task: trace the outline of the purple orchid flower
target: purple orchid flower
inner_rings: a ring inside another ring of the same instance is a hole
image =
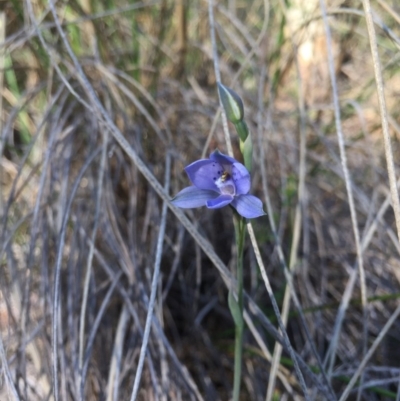
[[[251,185],[249,173],[245,166],[233,158],[223,154],[216,150],[211,154],[209,159],[202,159],[194,162],[184,168],[193,185],[185,188],[176,195],[172,202],[175,206],[183,208],[193,208],[205,206],[211,209],[220,208],[230,204],[235,208],[240,215],[246,218],[254,218],[265,215],[262,206],[261,200],[252,195],[248,194]]]

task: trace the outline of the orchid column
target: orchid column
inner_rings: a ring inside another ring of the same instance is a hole
[[[172,201],[174,205],[183,208],[192,208],[204,206],[214,209],[230,205],[233,210],[233,216],[237,249],[237,298],[230,289],[228,301],[235,325],[235,362],[234,377],[233,400],[239,401],[241,378],[243,332],[244,328],[243,311],[243,257],[246,228],[246,219],[254,218],[264,215],[261,199],[249,194],[251,183],[250,173],[252,164],[252,143],[248,128],[243,118],[244,113],[242,100],[234,91],[218,83],[219,94],[228,118],[234,125],[240,140],[240,148],[243,155],[244,165],[233,158],[223,154],[216,150],[211,154],[209,159],[197,160],[184,168],[192,184],[179,192]]]

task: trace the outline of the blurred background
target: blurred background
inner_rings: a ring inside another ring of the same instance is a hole
[[[219,106],[214,61],[217,53],[222,82],[240,94],[255,148],[251,192],[262,199],[269,214],[252,222],[257,242],[278,305],[285,310],[288,337],[299,358],[311,400],[339,399],[352,377],[354,381],[348,400],[400,400],[400,322],[397,318],[400,293],[400,246],[390,194],[382,122],[389,127],[395,171],[399,177],[400,137],[400,4],[395,0],[373,0],[371,4],[377,44],[387,112],[381,113],[370,42],[362,1],[238,0],[213,0],[211,15],[208,0],[89,1],[1,0],[0,5],[0,354],[2,363],[1,400],[130,400],[136,374],[155,266],[160,266],[154,315],[137,400],[229,400],[233,378],[234,326],[227,304],[228,289],[214,264],[172,212],[162,219],[163,202],[153,182],[115,136],[118,130],[170,197],[190,183],[182,168],[216,149],[227,152]],[[305,400],[286,347],[281,355],[275,344],[277,322],[251,243],[247,240],[245,254],[245,289],[258,310],[249,307],[244,345],[242,400]],[[235,251],[231,209],[197,209],[184,212],[232,273],[235,269]],[[229,125],[235,158],[241,159],[238,139]],[[293,285],[290,291],[283,270],[291,271]],[[295,294],[301,309],[290,302]],[[94,94],[105,110],[101,113]],[[213,48],[212,30],[217,38]]]

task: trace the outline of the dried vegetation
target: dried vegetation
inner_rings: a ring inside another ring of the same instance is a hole
[[[400,288],[400,246],[388,176],[391,169],[381,127],[388,123],[395,171],[399,177],[400,135],[399,76],[400,8],[396,1],[375,0],[371,5],[376,32],[367,29],[363,3],[354,0],[309,2],[214,0],[216,50],[211,47],[208,1],[159,0],[142,2],[9,0],[1,2],[0,46],[0,285],[1,371],[0,400],[129,400],[137,379],[138,400],[228,400],[232,388],[234,328],[227,304],[228,269],[234,262],[233,230],[230,210],[190,210],[184,214],[174,211],[162,212],[167,198],[188,184],[182,167],[217,148],[226,151],[216,87],[213,50],[217,52],[222,81],[241,95],[255,144],[253,190],[266,203],[269,215],[253,222],[257,242],[277,302],[287,323],[287,331],[309,392],[304,396],[285,343],[275,329],[277,320],[249,240],[246,250],[245,288],[249,296],[243,371],[242,400],[400,400],[400,323],[398,319]],[[386,102],[386,115],[380,107],[374,64],[370,48],[371,37],[376,39]],[[145,332],[154,272],[161,268],[155,282],[156,298],[149,337]],[[140,382],[138,366],[143,339],[149,339]],[[287,286],[284,270],[291,272],[293,286]],[[277,338],[283,345],[282,357],[274,344]],[[234,154],[239,157],[237,140],[232,136]]]

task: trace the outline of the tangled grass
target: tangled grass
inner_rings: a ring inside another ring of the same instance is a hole
[[[400,259],[398,194],[400,122],[399,98],[400,7],[384,0],[300,2],[269,1],[148,1],[144,2],[7,0],[0,15],[0,190],[0,314],[1,400],[228,400],[232,393],[234,326],[227,305],[228,289],[235,285],[232,273],[235,255],[230,209],[177,211],[167,201],[188,183],[182,167],[216,149],[239,156],[238,139],[228,135],[218,103],[216,80],[221,80],[241,95],[255,146],[252,192],[263,199],[268,215],[252,222],[245,252],[246,326],[244,347],[242,400],[400,400]],[[301,374],[295,373],[292,346]]]

